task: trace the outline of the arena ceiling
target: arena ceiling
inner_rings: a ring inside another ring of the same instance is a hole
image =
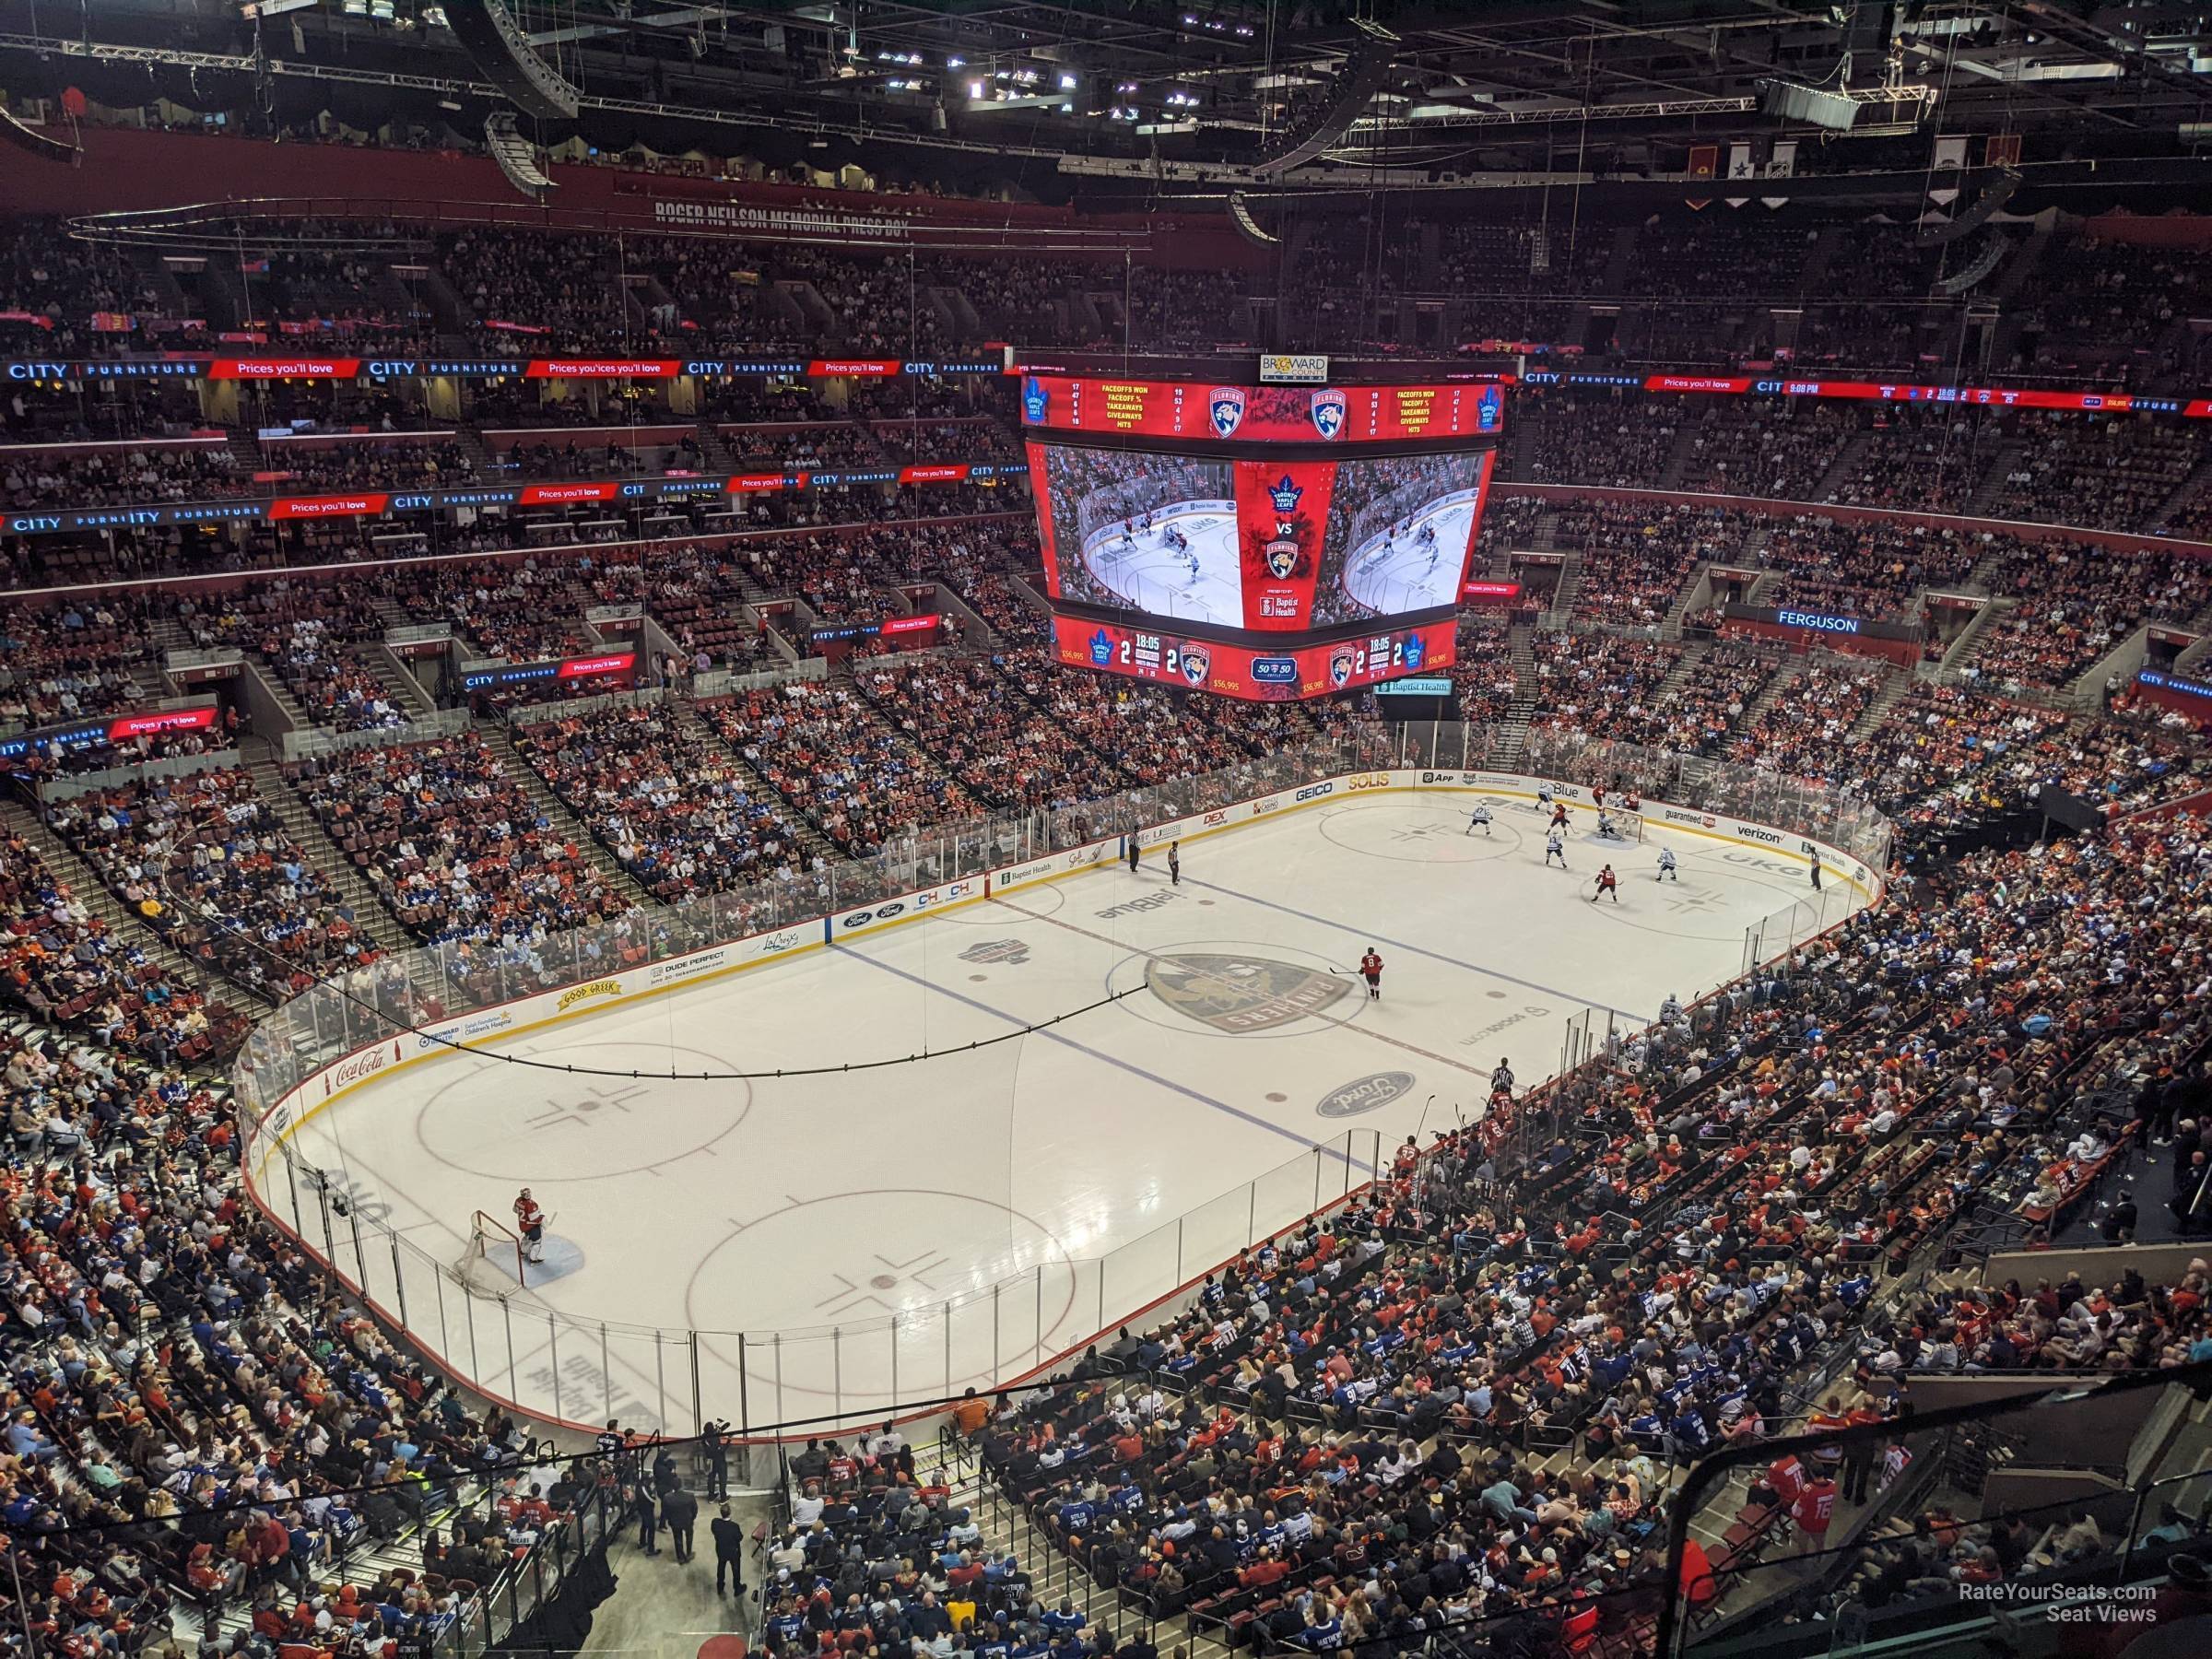
[[[1906,172],[1925,167],[1935,134],[2020,134],[2028,163],[2143,157],[2186,160],[2212,138],[2212,1],[1936,0],[809,0],[794,5],[682,0],[511,0],[535,49],[586,97],[577,123],[535,129],[542,143],[580,133],[594,143],[665,147],[689,123],[734,154],[754,140],[833,152],[791,158],[823,166],[900,145],[913,171],[1016,164],[1031,188],[1045,171],[1109,182],[1238,183],[1312,102],[1324,102],[1376,23],[1396,40],[1378,88],[1321,155],[1272,184],[1309,189],[1680,175],[1690,145],[1792,137],[1818,144],[1801,173]],[[185,76],[198,108],[233,99],[283,111],[324,98],[344,120],[362,102],[466,129],[494,102],[432,0],[113,0],[56,18],[29,0],[0,0],[0,81],[18,92],[74,76],[139,74],[174,99]],[[1774,111],[1783,86],[1838,93],[1856,107],[1848,134]]]

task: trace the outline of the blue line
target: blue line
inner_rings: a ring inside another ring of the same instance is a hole
[[[1330,1150],[1281,1125],[1157,1075],[1129,1062],[1062,1035],[1054,1030],[1039,1028],[1032,1032],[1096,1060],[1143,1078],[1160,1088],[1187,1098],[1293,1142],[1302,1150]],[[851,948],[844,949],[849,957],[1018,1027],[1029,1024],[1002,1009]]]
[[[1356,930],[1339,922],[1222,886],[1185,876],[1185,884],[1212,890],[1319,924],[1338,929],[1354,938],[1392,944],[1394,948],[1457,966],[1473,972],[1497,979],[1573,1004],[1602,1009],[1635,1021],[1639,1029],[1651,1022],[1648,1017],[1593,1001],[1585,997],[1371,932]]]

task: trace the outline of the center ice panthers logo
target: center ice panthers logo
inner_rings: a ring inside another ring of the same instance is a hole
[[[1182,673],[1187,682],[1194,688],[1205,688],[1210,674],[1210,654],[1205,648],[1194,645],[1186,645],[1182,655]]]
[[[1356,649],[1347,646],[1338,648],[1332,653],[1329,663],[1329,674],[1332,685],[1335,688],[1343,688],[1351,678],[1356,665]]]
[[[1338,437],[1343,428],[1347,413],[1347,399],[1343,391],[1331,389],[1313,392],[1311,398],[1310,415],[1313,425],[1323,440],[1333,441]]]
[[[1211,421],[1218,438],[1230,438],[1240,427],[1245,412],[1246,394],[1241,387],[1215,387],[1210,394],[1208,403]]]

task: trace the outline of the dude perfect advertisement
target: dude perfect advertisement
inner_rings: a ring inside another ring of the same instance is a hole
[[[1324,644],[1269,651],[1188,638],[1172,632],[1054,616],[1056,654],[1063,664],[1187,687],[1249,700],[1284,701],[1318,697],[1450,665],[1454,660],[1455,623],[1450,619]]]

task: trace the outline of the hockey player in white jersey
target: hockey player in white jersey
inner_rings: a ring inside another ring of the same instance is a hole
[[[1564,854],[1564,830],[1555,824],[1547,833],[1545,862],[1547,867],[1555,856],[1562,869],[1568,868]]]
[[[1471,810],[1465,834],[1472,834],[1476,828],[1480,827],[1487,837],[1491,834],[1491,815],[1487,804],[1477,802]]]
[[[1661,847],[1658,856],[1658,868],[1655,879],[1660,881],[1674,880],[1678,883],[1678,873],[1676,856],[1671,848]]]

